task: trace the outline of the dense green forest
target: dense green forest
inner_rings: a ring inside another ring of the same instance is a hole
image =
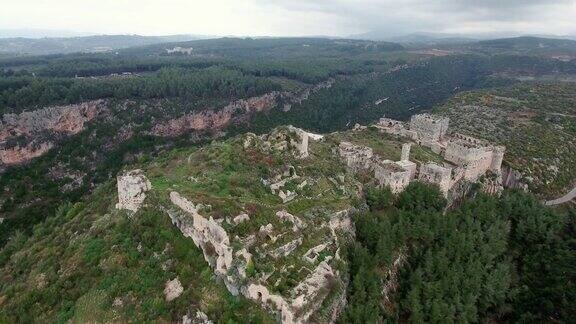
[[[279,85],[268,80],[248,75],[244,75],[240,72],[216,67],[212,67],[197,71],[178,68],[163,68],[153,75],[148,76],[111,79],[53,79],[19,78],[11,82],[0,82],[0,105],[5,108],[0,113],[16,113],[27,107],[43,107],[51,105],[75,103],[89,100],[106,98],[123,99],[135,99],[172,98],[176,97],[188,100],[224,97],[231,98],[245,98],[280,89]]]
[[[341,321],[345,323],[390,322],[433,323],[503,321],[508,322],[571,322],[576,314],[576,254],[576,213],[572,210],[568,212],[558,212],[545,207],[532,196],[523,192],[507,191],[500,198],[479,194],[472,197],[454,209],[444,211],[445,202],[435,187],[415,182],[395,199],[388,190],[374,189],[367,191],[369,212],[356,217],[357,242],[348,250],[351,275],[348,307]]]

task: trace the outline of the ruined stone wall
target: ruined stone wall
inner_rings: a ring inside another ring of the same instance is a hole
[[[197,206],[176,192],[170,192],[170,198],[171,202],[185,212],[186,216],[167,210],[173,224],[177,226],[185,236],[191,237],[196,245],[202,249],[205,259],[215,269],[215,273],[222,279],[230,292],[235,295],[240,294],[261,304],[274,311],[279,313],[282,323],[307,323],[310,316],[322,306],[322,302],[330,291],[331,281],[340,274],[327,263],[331,258],[327,258],[318,265],[315,270],[296,286],[290,296],[286,297],[273,293],[260,281],[246,281],[245,266],[253,256],[244,248],[234,254],[227,233],[213,218],[207,219],[199,214]],[[338,213],[330,220],[330,227],[336,240],[336,229],[347,231],[352,225],[348,213]],[[305,225],[300,219],[284,211],[278,211],[278,217],[292,222],[297,230]],[[241,265],[241,269],[236,267],[240,262],[240,257],[246,260]],[[233,273],[237,269],[242,281]],[[206,247],[212,246],[213,250]]]
[[[405,170],[409,172],[409,176],[410,180],[413,180],[415,177],[417,170],[417,164],[413,162],[409,161],[397,161],[396,164]]]
[[[465,180],[474,181],[491,169],[493,164],[498,167],[498,161],[494,161],[493,148],[491,147],[476,146],[476,144],[456,139],[449,142],[445,151],[444,158],[448,161],[465,168]],[[503,151],[501,155],[503,158]],[[501,164],[501,158],[499,163]]]
[[[492,161],[490,166],[490,170],[499,173],[501,172],[502,164],[505,152],[505,147],[501,146],[495,146],[493,152]]]
[[[207,219],[199,214],[196,206],[176,192],[170,192],[170,201],[192,216],[192,223],[186,222],[179,219],[173,219],[173,223],[178,224],[184,235],[192,238],[195,244],[203,250],[206,261],[210,263],[215,269],[216,273],[225,276],[232,263],[232,249],[230,246],[230,241],[227,233],[224,228],[211,218]]]
[[[466,172],[465,173],[464,178],[469,181],[475,181],[481,176],[485,174],[490,168],[492,161],[492,151],[481,153],[474,158],[469,164],[465,165]]]
[[[294,131],[297,136],[300,139],[297,141],[292,141],[291,143],[298,151],[301,158],[304,158],[309,156],[308,150],[309,138],[309,133],[299,128],[293,127],[294,126],[289,126],[289,130]]]
[[[401,161],[408,161],[409,159],[410,152],[412,144],[410,143],[404,143],[402,146]]]
[[[474,161],[485,157],[488,152],[491,156],[491,149],[486,147],[476,146],[472,146],[465,142],[458,140],[452,140],[448,142],[444,155],[445,160],[446,160],[460,166],[466,165]]]

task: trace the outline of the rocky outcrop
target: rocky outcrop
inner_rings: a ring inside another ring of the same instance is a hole
[[[260,96],[237,100],[220,109],[208,109],[198,112],[187,114],[181,117],[158,124],[153,127],[150,133],[155,136],[164,137],[176,137],[191,131],[216,131],[221,130],[232,123],[244,122],[248,120],[252,114],[270,110],[278,106],[281,101],[284,105],[283,110],[288,111],[293,103],[300,103],[308,99],[310,95],[323,89],[331,87],[334,81],[331,79],[296,93],[275,91]],[[310,134],[302,133],[306,138],[306,143]],[[303,154],[308,154],[302,147]]]
[[[40,156],[44,154],[48,151],[53,147],[53,143],[49,142],[43,142],[39,144],[31,143],[24,146],[16,146],[8,148],[0,148],[0,162],[5,165],[9,166],[24,163],[32,159]]]
[[[18,114],[6,114],[0,118],[0,162],[5,165],[19,165],[42,155],[51,149],[54,145],[54,140],[62,136],[68,136],[76,134],[84,129],[85,123],[97,117],[105,108],[105,100],[97,100],[73,105],[49,107],[29,112],[25,112]]]
[[[181,323],[184,324],[213,324],[213,322],[209,320],[208,316],[204,313],[201,311],[196,311],[196,315],[184,315],[184,316]]]
[[[406,261],[406,248],[401,248],[398,252],[391,264],[385,273],[386,273],[386,278],[383,283],[382,290],[382,302],[386,309],[390,309],[392,306],[391,298],[391,294],[395,292],[398,288],[398,281],[397,276],[400,269]]]
[[[118,197],[119,202],[115,205],[117,209],[125,209],[133,212],[137,212],[146,197],[146,192],[153,188],[151,184],[142,171],[137,169],[132,171],[127,172],[117,177]]]
[[[164,292],[166,301],[170,302],[180,296],[184,290],[182,285],[178,278],[174,279],[166,282]]]
[[[161,124],[158,124],[153,127],[151,134],[162,137],[176,137],[191,131],[214,131],[223,129],[235,119],[247,118],[248,114],[269,110],[276,107],[278,98],[282,96],[282,92],[272,92],[261,96],[238,100],[233,102],[219,110],[209,109],[198,112],[185,115],[179,118],[173,119]]]
[[[306,224],[299,218],[289,213],[285,210],[281,210],[276,213],[276,216],[282,220],[285,221],[292,223],[293,227],[293,231],[295,232],[306,227]]]
[[[96,100],[73,105],[50,107],[28,112],[24,112],[20,114],[5,114],[0,121],[0,142],[3,142],[13,137],[32,135],[46,130],[56,132],[71,134],[76,134],[84,129],[84,124],[93,119],[104,109],[104,100]]]

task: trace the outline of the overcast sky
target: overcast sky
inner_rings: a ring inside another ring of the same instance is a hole
[[[519,34],[554,34],[559,35],[576,34],[576,0],[323,0],[86,0],[0,0],[0,29],[42,29],[66,31],[79,33],[163,35],[170,34],[188,34],[254,36],[291,36],[312,35],[345,36],[372,31],[393,35],[416,32],[473,33],[511,32]]]

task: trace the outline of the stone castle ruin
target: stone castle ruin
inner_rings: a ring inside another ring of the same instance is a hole
[[[231,240],[227,231],[220,223],[212,218],[207,218],[201,215],[197,206],[177,192],[170,192],[170,200],[180,210],[166,209],[173,224],[178,227],[184,236],[192,238],[195,244],[202,250],[205,259],[214,270],[216,276],[222,280],[232,295],[242,295],[276,311],[279,315],[282,323],[306,323],[308,319],[320,306],[322,301],[325,297],[325,287],[329,286],[335,277],[339,276],[339,271],[333,268],[332,257],[327,257],[317,265],[311,273],[292,290],[288,296],[273,293],[271,287],[259,278],[250,278],[247,274],[248,265],[252,262],[253,255],[247,250],[251,247],[251,242],[246,242],[244,247],[234,249],[231,244]],[[286,257],[298,246],[303,243],[301,237],[277,249],[266,253],[275,258]],[[278,218],[293,223],[293,231],[297,232],[306,227],[306,223],[296,216],[282,210],[277,213]],[[332,230],[334,236],[331,241],[337,243],[336,230],[342,230],[340,223],[350,223],[348,213],[334,215],[333,220],[340,221],[329,225]],[[278,238],[274,234],[274,227],[269,224],[260,228],[260,233],[266,233],[272,241]],[[311,255],[327,247],[324,245],[314,247],[304,256],[304,260],[309,260]],[[340,258],[338,253],[335,258]],[[315,263],[315,258],[310,262]]]
[[[297,174],[294,165],[308,157],[309,142],[320,141],[322,136],[291,127],[280,127],[268,134],[257,136],[248,132],[240,142],[246,152],[258,151],[262,153],[280,153],[291,160],[277,169],[278,175],[267,180],[261,179],[271,192],[280,196],[282,203],[262,205],[271,211],[264,225],[256,226],[255,221],[260,221],[251,209],[244,209],[239,214],[213,218],[209,206],[195,202],[188,192],[169,190],[168,199],[158,207],[167,213],[173,225],[177,227],[184,236],[190,238],[201,251],[217,278],[222,281],[231,294],[243,296],[254,301],[278,316],[278,320],[283,323],[305,323],[313,321],[312,315],[334,322],[345,301],[345,290],[337,290],[346,280],[337,266],[341,262],[340,251],[342,242],[354,233],[351,214],[354,208],[317,210],[295,214],[290,214],[284,206],[292,199],[314,199],[310,197],[302,197],[285,188],[287,181],[298,181],[297,189],[306,184],[305,176],[309,181],[317,181],[308,173]],[[135,170],[121,174],[117,179],[119,201],[116,208],[137,212],[147,198],[146,193],[153,188],[142,170]],[[176,298],[184,291],[178,277],[166,283],[165,292],[167,302]],[[279,290],[280,282],[292,272],[298,273],[298,281],[285,290]],[[272,260],[270,264],[274,265],[272,270],[254,270],[255,264],[262,264],[264,259]],[[243,226],[253,223],[248,231],[242,230]],[[292,195],[290,200],[283,198],[283,194]]]
[[[418,140],[424,142],[438,142],[445,138],[448,128],[449,122],[449,118],[445,117],[439,117],[433,116],[429,114],[422,114],[418,115],[412,115],[410,122],[410,130],[415,132]]]
[[[149,181],[141,170],[137,169],[122,174],[117,177],[118,202],[116,205],[116,209],[124,209],[136,212],[144,201],[146,197],[146,192],[152,189],[151,183]]]
[[[271,211],[263,226],[251,211],[244,208],[237,214],[214,219],[205,205],[193,202],[184,191],[178,192],[170,189],[169,198],[159,207],[166,212],[175,226],[201,250],[206,261],[231,294],[245,296],[277,314],[281,323],[303,323],[314,321],[312,315],[327,311],[333,315],[328,315],[334,322],[345,300],[346,293],[341,291],[330,297],[331,287],[342,284],[345,280],[338,267],[341,243],[354,232],[350,215],[355,210],[351,207],[341,210],[342,206],[320,212],[290,214],[288,205],[293,201],[323,197],[325,190],[312,197],[299,189],[321,181],[332,183],[329,179],[312,176],[299,167],[299,162],[310,163],[308,145],[327,145],[313,142],[322,140],[322,136],[291,127],[281,127],[266,135],[245,134],[240,143],[246,152],[281,153],[290,160],[276,168],[269,179],[260,179],[271,193],[281,198],[281,203],[263,206]],[[372,174],[378,186],[390,188],[393,193],[399,194],[415,179],[436,184],[446,196],[463,181],[475,182],[489,171],[499,175],[505,149],[471,137],[458,134],[448,134],[448,119],[427,115],[416,115],[409,124],[384,118],[375,126],[383,132],[400,135],[408,139],[403,145],[400,161],[393,161],[375,154],[372,148],[342,141],[337,148],[332,147],[351,171]],[[141,170],[133,170],[117,176],[118,200],[117,208],[137,212],[146,199],[147,192],[153,187]],[[415,144],[430,147],[444,158],[444,163],[417,163],[410,160],[410,151]],[[279,283],[294,270],[299,273],[298,282],[285,291],[278,290]],[[177,298],[182,289],[177,277],[166,284],[167,299]],[[260,271],[254,274],[254,263],[273,259],[273,271]],[[239,229],[252,222],[252,228],[246,233]],[[491,182],[490,192],[497,192],[498,183]],[[324,233],[321,239],[310,239],[319,233]],[[338,179],[333,179],[333,183],[339,185]]]
[[[415,177],[417,167],[414,162],[409,161],[409,156],[411,145],[410,143],[404,143],[402,150],[402,156],[400,161],[394,161],[383,159],[379,156],[374,154],[372,149],[368,147],[355,145],[349,142],[341,142],[339,146],[338,152],[345,162],[348,168],[357,172],[362,170],[374,172],[374,176],[380,186],[389,186],[393,193],[398,193],[404,190]]]
[[[346,142],[340,143],[339,152],[349,168],[356,171],[360,169],[369,169],[374,170],[374,176],[380,186],[388,186],[394,194],[403,191],[411,181],[415,179],[417,172],[419,180],[438,185],[442,193],[446,196],[455,185],[462,180],[475,182],[488,172],[493,172],[500,179],[501,170],[505,147],[492,145],[488,142],[458,133],[449,134],[449,118],[425,114],[413,115],[408,123],[382,117],[375,126],[382,132],[408,138],[411,143],[404,143],[402,151],[402,157],[400,161],[383,160],[372,153],[372,149],[368,147],[359,147],[351,143]],[[444,158],[444,164],[430,163],[422,164],[416,173],[417,165],[409,160],[410,144],[416,144],[427,147]],[[490,192],[497,192],[502,184],[491,184]]]

